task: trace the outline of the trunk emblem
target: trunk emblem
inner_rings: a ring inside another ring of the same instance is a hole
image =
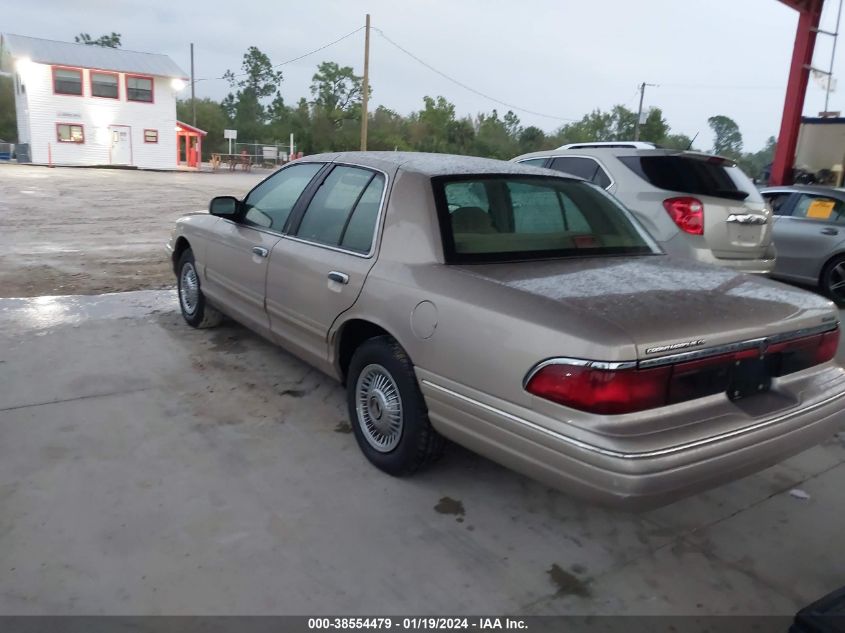
[[[645,349],[645,354],[651,354],[682,349],[699,346],[705,343],[705,339],[697,339],[688,341],[653,347]]]
[[[766,224],[768,218],[764,215],[749,213],[745,214],[730,214],[726,220],[727,223],[736,223],[750,225],[761,225]]]

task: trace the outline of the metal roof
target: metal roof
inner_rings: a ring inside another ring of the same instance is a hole
[[[98,46],[64,42],[11,34],[2,34],[2,46],[13,58],[26,58],[38,63],[63,65],[81,68],[127,72],[166,77],[188,78],[186,73],[166,55],[131,51]]]

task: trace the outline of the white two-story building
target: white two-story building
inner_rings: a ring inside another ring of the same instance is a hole
[[[155,169],[175,169],[179,163],[180,147],[176,144],[192,130],[182,130],[176,119],[176,97],[186,84],[187,76],[168,56],[34,38],[5,33],[0,40],[1,58],[13,74],[18,134],[18,143],[28,145],[31,162],[39,164],[70,165],[121,165]],[[193,150],[188,136],[188,154]],[[193,142],[199,144],[200,138],[195,136]]]

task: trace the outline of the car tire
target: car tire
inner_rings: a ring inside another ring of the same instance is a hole
[[[438,459],[442,455],[446,441],[431,425],[422,395],[410,360],[404,350],[391,336],[381,336],[369,339],[357,348],[351,359],[347,381],[347,401],[350,420],[357,443],[368,460],[379,469],[393,476],[410,475]]]
[[[840,307],[845,307],[845,256],[840,255],[830,260],[825,266],[820,277],[820,287],[823,293]],[[835,287],[840,283],[844,284],[840,288]]]
[[[182,253],[177,266],[177,286],[180,308],[184,320],[194,328],[207,328],[216,326],[222,321],[223,315],[208,303],[201,289],[200,280],[192,250],[188,248]]]

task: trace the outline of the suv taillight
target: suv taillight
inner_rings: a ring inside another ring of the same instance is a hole
[[[685,232],[694,235],[703,235],[704,229],[704,220],[703,216],[704,210],[703,204],[697,199],[692,197],[677,197],[664,200],[663,204],[667,212],[678,227]]]
[[[760,353],[757,348],[753,348],[647,369],[634,367],[622,369],[605,369],[581,362],[572,364],[564,362],[547,364],[532,374],[525,387],[530,394],[579,410],[604,415],[630,413],[690,400],[726,391],[731,382],[733,369],[740,361],[758,357]],[[838,347],[840,333],[838,328],[824,333],[771,344],[764,353],[769,376],[782,376],[830,361],[834,358]]]

